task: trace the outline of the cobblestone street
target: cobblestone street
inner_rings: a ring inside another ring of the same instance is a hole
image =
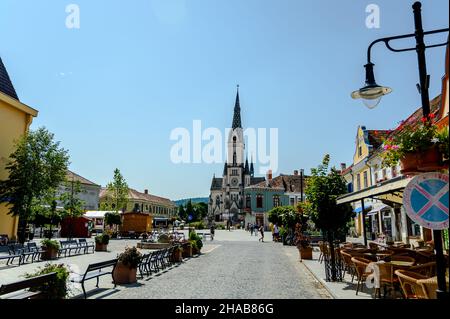
[[[323,298],[331,298],[327,290],[314,278],[306,267],[298,261],[298,252],[296,248],[272,242],[270,233],[266,233],[264,243],[258,241],[258,237],[252,236],[242,230],[216,231],[216,238],[212,241],[208,239],[204,244],[201,256],[185,259],[183,263],[147,277],[139,278],[137,284],[117,286],[114,290],[110,276],[103,276],[100,280],[100,288],[95,288],[95,280],[87,281],[86,288],[90,299],[102,299],[106,298],[121,299],[139,299],[186,298],[215,299],[222,298],[227,299],[234,298],[239,299],[290,298],[302,299]],[[113,258],[127,246],[135,245],[137,240],[111,240],[108,253],[98,252],[91,254],[62,258],[52,262],[69,264],[79,273],[83,273],[89,264]],[[40,262],[20,266],[6,267],[2,264],[0,270],[0,283],[20,280],[24,273],[33,271],[45,263]],[[71,297],[80,298],[81,288],[75,285],[71,285]]]

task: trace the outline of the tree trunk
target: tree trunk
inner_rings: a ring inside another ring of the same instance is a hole
[[[27,223],[26,219],[22,216],[19,216],[18,228],[17,235],[17,239],[20,244],[24,244],[26,239],[26,231]]]
[[[327,234],[330,250],[330,260],[331,266],[330,264],[331,275],[331,279],[333,282],[337,280],[336,271],[336,264],[334,246],[334,239],[333,232],[329,231]]]

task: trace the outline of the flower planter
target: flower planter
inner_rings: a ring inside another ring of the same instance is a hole
[[[171,261],[174,262],[179,262],[183,260],[183,254],[182,256],[183,251],[179,249],[175,249],[171,257]]]
[[[401,172],[402,174],[406,174],[416,172],[418,171],[418,164],[419,166],[418,160],[419,154],[417,153],[407,153],[400,159],[401,167]]]
[[[106,252],[107,250],[107,244],[97,243],[96,243],[95,247],[95,251],[102,251]]]
[[[44,246],[42,247],[43,251],[40,256],[41,260],[52,260],[57,259],[58,253],[58,249],[54,248],[49,248]]]
[[[192,255],[196,255],[200,254],[200,250],[198,248],[194,247],[192,247]]]
[[[127,284],[136,283],[137,281],[136,274],[138,269],[134,268],[129,268],[129,266],[125,265],[121,262],[118,262],[115,267],[113,273],[113,277],[116,284]]]
[[[183,248],[183,250],[182,254],[183,258],[187,258],[192,257],[193,253],[192,245],[191,247],[190,245],[188,246]]]
[[[421,153],[418,157],[418,170],[422,172],[425,172],[438,170],[442,168],[442,155],[438,148],[439,147],[432,147],[427,150]]]
[[[312,260],[312,254],[313,250],[312,247],[300,247],[299,250],[300,258],[303,259],[308,260]]]

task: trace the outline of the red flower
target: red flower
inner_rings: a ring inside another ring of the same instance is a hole
[[[435,115],[436,114],[433,113],[429,114],[429,118],[432,119],[436,118],[435,117]]]
[[[427,122],[427,118],[426,117],[422,117],[421,119],[422,123],[423,123]]]

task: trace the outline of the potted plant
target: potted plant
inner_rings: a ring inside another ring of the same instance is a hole
[[[194,231],[192,231],[189,236],[189,240],[191,243],[192,249],[192,253],[193,255],[200,254],[201,249],[203,246],[202,240],[201,239],[199,235]]]
[[[183,260],[183,248],[179,245],[178,244],[175,248],[171,257],[171,260],[174,262],[179,262]]]
[[[42,254],[41,252],[41,260],[52,260],[57,258],[60,246],[57,240],[45,239],[41,241]]]
[[[298,223],[297,223],[295,227],[295,244],[299,250],[300,260],[301,261],[304,259],[308,260],[312,260],[312,252],[313,250],[308,237],[303,234],[302,228],[302,224]]]
[[[67,285],[67,280],[70,274],[68,268],[63,264],[52,264],[48,263],[43,267],[39,267],[35,273],[26,273],[24,278],[30,278],[54,272],[56,272],[56,277],[55,281],[49,282],[44,284],[39,287],[35,287],[30,289],[32,291],[39,291],[43,292],[46,298],[51,299],[65,299],[67,295],[68,290]]]
[[[390,136],[383,141],[383,147],[386,152],[383,155],[383,166],[388,167],[395,166],[400,161],[402,174],[406,174],[416,172],[423,172],[441,169],[443,165],[443,160],[446,156],[445,149],[447,149],[447,158],[448,156],[448,130],[446,136],[444,131],[439,131],[436,126],[432,121],[434,114],[430,114],[428,118],[422,117],[420,125],[403,124]]]
[[[184,247],[182,253],[182,257],[184,258],[188,258],[192,257],[193,253],[192,245],[190,241],[186,241],[182,244],[184,244]]]
[[[138,280],[136,278],[137,268],[142,258],[142,254],[138,251],[136,247],[127,247],[124,252],[118,255],[118,261],[114,269],[113,274],[114,280],[116,284],[127,284],[134,283]]]
[[[100,234],[95,237],[95,241],[96,245],[95,247],[95,251],[107,251],[107,245],[109,244],[110,236],[106,234]]]

